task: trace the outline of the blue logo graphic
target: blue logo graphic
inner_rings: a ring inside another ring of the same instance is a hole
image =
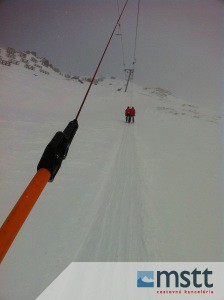
[[[137,274],[137,287],[142,287],[153,288],[154,286],[154,271],[138,271]]]

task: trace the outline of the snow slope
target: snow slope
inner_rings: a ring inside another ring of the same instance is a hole
[[[106,79],[93,87],[79,120],[79,129],[68,154],[54,182],[48,184],[31,213],[0,267],[0,300],[17,300],[34,299],[73,261],[221,261],[222,223],[222,205],[221,134],[222,116],[187,103],[174,97],[168,92],[161,89],[144,89],[135,85],[133,96],[117,90],[124,87],[124,82],[118,80]],[[35,173],[37,164],[46,146],[56,131],[64,129],[67,124],[75,115],[88,85],[64,78],[53,72],[49,75],[26,69],[22,65],[0,66],[0,103],[1,141],[0,222],[2,223]],[[135,124],[125,124],[123,114],[124,108],[131,103],[136,107],[137,114]]]

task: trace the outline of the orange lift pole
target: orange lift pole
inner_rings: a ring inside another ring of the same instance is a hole
[[[37,200],[48,181],[52,182],[60,168],[63,160],[66,158],[70,146],[78,128],[78,118],[94,81],[96,75],[104,57],[122,15],[129,0],[126,0],[125,4],[116,23],[105,49],[86,93],[80,107],[75,119],[69,122],[69,123],[63,132],[58,131],[45,149],[37,167],[37,172],[5,221],[0,229],[0,263],[1,263],[15,238]]]
[[[66,157],[71,143],[78,128],[78,124],[77,120],[74,120],[69,122],[69,123],[63,132],[57,132],[53,138],[47,146],[41,158],[37,167],[37,172],[16,204],[12,210],[0,229],[0,263],[1,263],[10,247],[23,224],[27,218],[29,214],[36,202],[41,193],[45,187],[48,181],[53,181],[57,173],[61,166],[62,162]]]
[[[3,224],[0,230],[0,263],[1,263],[11,245],[20,229],[27,218],[29,214],[36,202],[42,191],[51,177],[51,173],[46,169],[39,169],[16,204],[7,218]]]

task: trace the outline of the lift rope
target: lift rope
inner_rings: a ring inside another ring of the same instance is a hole
[[[124,47],[123,36],[121,28],[121,24],[119,21],[118,34],[120,37],[121,44],[122,54],[123,68],[124,70],[126,69],[125,58],[124,52],[125,54]],[[118,0],[117,1],[117,5],[118,15],[120,14],[120,9]]]
[[[133,106],[133,102],[134,94],[133,96],[134,87],[133,85],[135,69],[136,59],[137,42],[138,36],[139,17],[140,7],[140,0],[138,0],[137,16],[136,25],[135,34],[134,51],[133,58],[132,69],[131,73],[132,71],[131,84],[131,92],[130,90],[131,98],[131,106]],[[127,86],[126,89],[127,91]]]
[[[112,33],[111,34],[111,35],[104,51],[98,65],[94,74],[91,81],[88,89],[86,93],[82,103],[77,114],[75,119],[77,120],[82,109],[88,95],[94,81],[97,73],[104,57],[113,36],[118,24],[119,24],[121,17],[122,16],[127,4],[129,0],[127,0],[122,10],[116,23]]]
[[[47,146],[43,154],[37,167],[37,172],[24,192],[8,216],[0,229],[0,263],[1,263],[9,249],[19,231],[29,214],[48,181],[52,182],[54,179],[61,166],[62,162],[66,157],[70,146],[78,128],[78,121],[77,121],[94,81],[97,73],[117,27],[129,0],[126,1],[117,21],[107,44],[98,64],[83,100],[81,104],[75,119],[69,122],[69,123],[63,132],[57,132],[51,141]]]
[[[137,46],[138,30],[139,20],[140,4],[140,0],[138,0],[138,3],[137,16],[136,26],[135,37],[134,53],[133,58],[133,69],[136,62],[136,52]]]
[[[125,91],[126,93],[129,83],[129,81],[134,79],[134,75],[136,60],[136,53],[137,49],[138,33],[139,22],[140,6],[140,0],[138,0],[137,11],[137,16],[135,30],[134,44],[133,59],[132,64],[132,68],[124,68],[125,73],[127,82],[126,81]],[[123,39],[122,40],[122,53],[124,52]],[[119,7],[118,0],[117,1],[117,5],[119,9]],[[124,58],[124,54],[122,54],[123,56]],[[122,38],[122,33],[121,36]],[[124,63],[123,64],[124,66]]]

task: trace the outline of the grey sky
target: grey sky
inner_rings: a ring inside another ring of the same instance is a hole
[[[178,96],[190,101],[203,103],[208,106],[219,109],[223,95],[222,84],[224,21],[224,2],[220,0],[141,0],[141,7],[139,23],[139,33],[137,49],[137,59],[135,81],[143,86],[158,86],[168,89]],[[5,47],[10,46],[20,50],[32,50],[37,51],[38,55],[46,57],[56,66],[68,73],[76,75],[91,75],[95,68],[117,18],[117,0],[1,0],[0,5],[0,46]],[[125,51],[126,65],[130,68],[132,63],[137,6],[137,0],[130,0],[121,23],[122,27]],[[119,36],[115,36],[98,75],[107,76],[115,76],[123,78],[121,48]],[[119,0],[121,5],[125,2]]]

